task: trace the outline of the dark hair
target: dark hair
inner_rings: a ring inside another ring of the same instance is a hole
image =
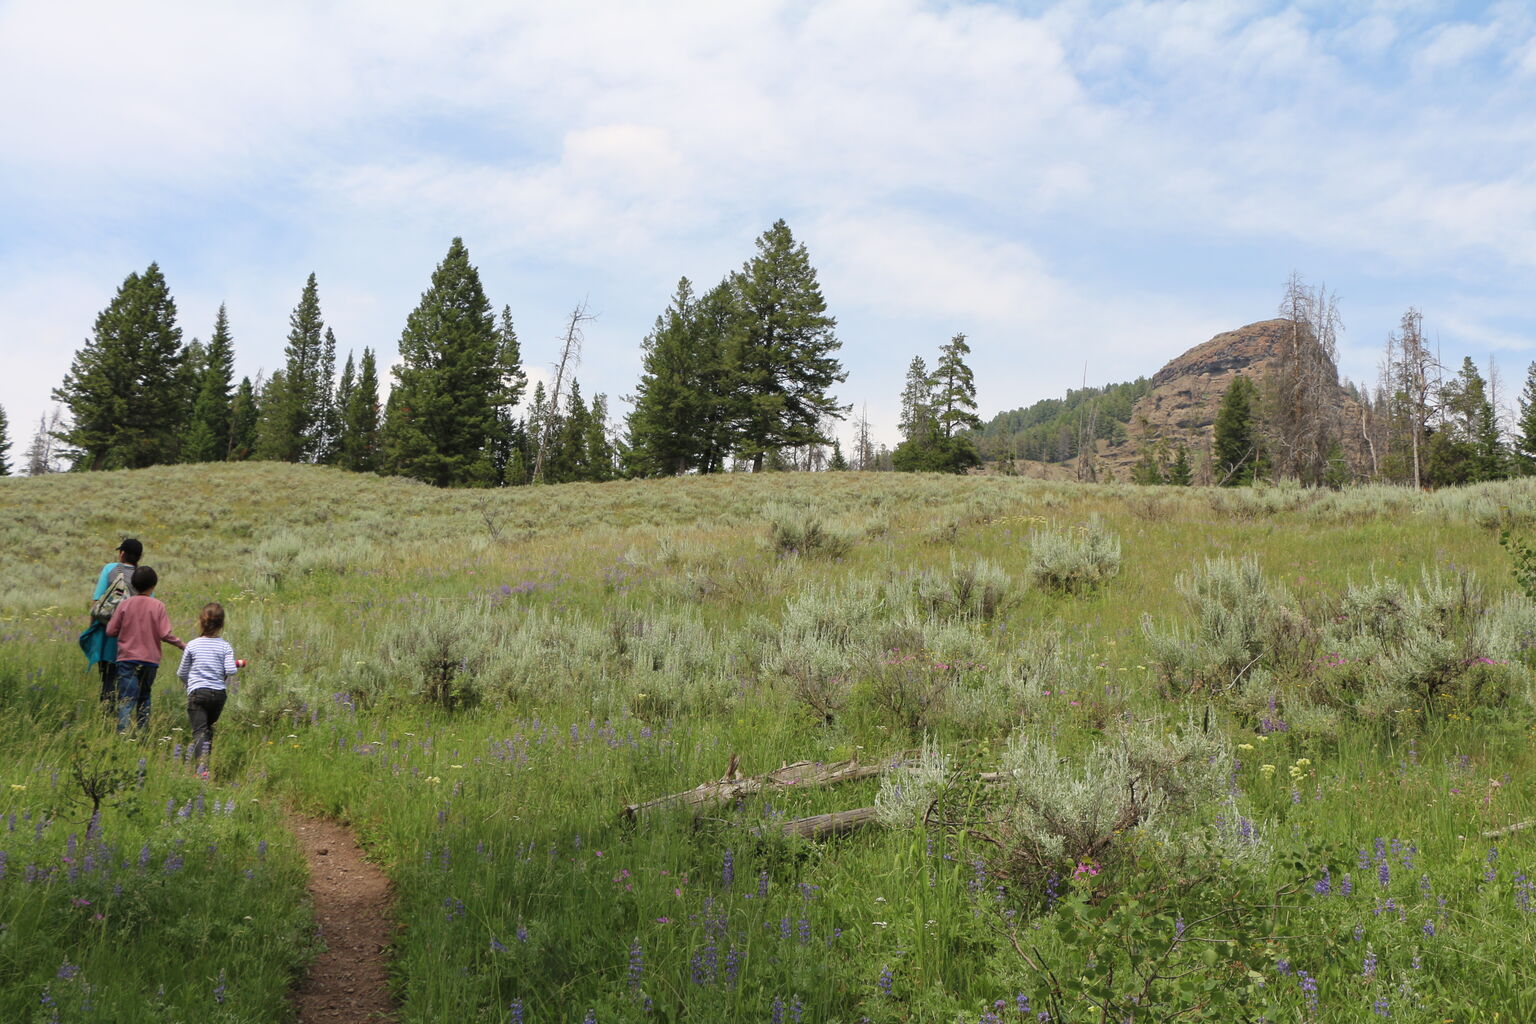
[[[199,615],[198,624],[201,637],[209,637],[215,635],[223,628],[225,620],[225,612],[221,604],[217,602],[210,602],[204,606]]]
[[[131,578],[131,585],[136,594],[145,594],[153,591],[158,582],[158,575],[153,568],[146,566],[137,566],[134,571]]]
[[[143,545],[138,539],[130,537],[122,540],[118,549],[128,564],[137,565],[142,556],[143,550]]]

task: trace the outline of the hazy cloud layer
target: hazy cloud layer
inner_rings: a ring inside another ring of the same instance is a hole
[[[1143,374],[1212,333],[1271,315],[1292,268],[1339,291],[1347,324],[1345,372],[1369,377],[1381,339],[1407,304],[1421,305],[1448,356],[1500,354],[1508,382],[1523,376],[1536,320],[1525,308],[1536,259],[1536,25],[1524,4],[1187,2],[925,3],[897,0],[727,4],[275,3],[239,8],[165,1],[134,5],[0,3],[0,203],[0,337],[9,365],[0,393],[20,450],[99,310],[126,274],[158,259],[179,301],[186,333],[206,336],[219,301],[228,301],[242,374],[278,364],[288,312],[310,270],[343,349],[373,345],[389,363],[400,327],[454,234],[464,236],[495,304],[510,304],[531,364],[549,361],[563,314],[584,298],[597,311],[580,376],[586,393],[627,394],[638,371],[638,344],[681,274],[708,285],[752,255],[752,239],[781,215],[810,247],[844,342],[845,402],[865,403],[888,441],[904,364],[962,330],[971,336],[985,414],[1077,387]]]

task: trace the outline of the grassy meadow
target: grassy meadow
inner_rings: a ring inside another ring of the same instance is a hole
[[[393,978],[403,1022],[715,1022],[1524,1021],[1536,1019],[1536,827],[1486,835],[1535,818],[1536,606],[1516,585],[1501,531],[1536,540],[1536,485],[1512,481],[1456,491],[1145,488],[891,474],[775,474],[458,492],[313,467],[244,463],[0,481],[0,879],[0,1019],[20,1021],[276,1021],[315,947],[300,858],[282,823],[291,806],[347,821],[393,881],[399,902]],[[142,538],[179,636],[188,638],[204,601],[224,602],[231,644],[251,665],[238,676],[206,781],[192,773],[174,650],[167,650],[148,733],[118,738],[98,711],[96,679],[75,647],[96,573],[125,534]],[[721,777],[734,759],[747,777],[800,761],[881,766],[882,772],[836,786],[794,785],[699,808],[622,809]],[[802,839],[785,822],[872,806],[879,823],[835,838]]]

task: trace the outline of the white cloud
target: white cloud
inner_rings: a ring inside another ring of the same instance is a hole
[[[1123,375],[1152,371],[1172,354],[1252,315],[1208,283],[1226,269],[1201,264],[1201,248],[1242,252],[1264,269],[1309,258],[1368,271],[1375,289],[1406,273],[1461,288],[1472,273],[1505,282],[1481,288],[1490,300],[1523,291],[1536,257],[1536,107],[1519,73],[1536,71],[1530,19],[1511,5],[1464,23],[1434,25],[1432,5],[1382,2],[1344,12],[1324,2],[1062,0],[1031,17],[1003,4],[881,1],[514,5],[490,1],[429,5],[281,2],[233,7],[167,0],[132,7],[17,0],[0,8],[0,92],[28,100],[0,108],[1,217],[25,226],[0,238],[0,264],[18,284],[0,297],[0,338],[49,337],[20,355],[0,394],[46,394],[122,275],[160,257],[182,306],[187,334],[204,333],[218,300],[228,298],[243,363],[275,366],[298,285],[312,268],[343,348],[373,345],[387,364],[401,323],[452,235],[464,235],[497,303],[512,302],[530,363],[541,364],[562,315],[585,293],[605,315],[591,331],[588,392],[622,393],[632,384],[637,344],[679,274],[707,283],[751,255],[751,238],[780,215],[808,242],[844,328],[852,392],[887,388],[883,359],[894,346],[915,354],[960,329],[988,338],[1002,406],[1048,394],[1083,356]],[[1178,289],[1145,282],[1166,267],[1136,268],[1117,256],[1123,246],[1189,265]],[[1002,351],[1040,372],[1012,375]]]

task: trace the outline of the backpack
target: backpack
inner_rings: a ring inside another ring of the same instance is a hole
[[[93,601],[91,607],[92,618],[103,623],[109,621],[113,613],[124,599],[134,594],[131,582],[131,574],[134,567],[125,563],[118,563],[112,570],[106,587],[101,596]]]

